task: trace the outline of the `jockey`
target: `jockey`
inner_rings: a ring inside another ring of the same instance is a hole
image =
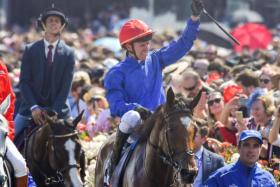
[[[8,107],[8,108],[4,116],[8,121],[9,122],[8,135],[11,140],[15,139],[14,138],[14,121],[13,119],[14,109],[15,95],[12,89],[12,87],[9,81],[8,72],[6,66],[0,61],[0,99],[0,103],[1,103],[6,99],[9,94],[11,103]]]
[[[0,81],[1,85],[0,90],[0,112],[3,114],[4,118],[0,120],[2,121],[1,125],[4,125],[10,136],[6,138],[6,142],[7,152],[6,154],[8,159],[11,163],[14,169],[14,174],[16,178],[16,187],[27,187],[27,168],[26,163],[23,157],[14,144],[11,140],[12,137],[13,139],[13,119],[14,101],[14,97],[15,97],[10,84],[8,76],[8,72],[6,68],[2,62],[0,62]],[[11,137],[11,133],[12,131],[12,135]]]
[[[121,122],[118,129],[113,147],[112,155],[108,164],[106,175],[108,177],[105,182],[105,183],[109,182],[114,169],[120,158],[122,147],[135,126],[141,124],[141,120],[148,118],[152,111],[165,102],[165,95],[162,80],[162,70],[167,66],[174,63],[186,54],[191,48],[197,36],[199,24],[199,16],[203,9],[203,5],[201,0],[193,0],[192,7],[192,14],[191,19],[188,20],[186,28],[177,40],[158,50],[149,52],[150,42],[154,33],[152,29],[142,21],[137,19],[133,19],[126,22],[121,29],[119,35],[119,40],[121,45],[126,51],[126,58],[120,63],[111,68],[105,77],[104,84],[106,91],[106,96],[110,106],[110,110],[113,117],[121,117]]]

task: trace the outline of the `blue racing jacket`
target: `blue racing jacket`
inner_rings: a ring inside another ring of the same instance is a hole
[[[223,167],[219,169],[209,177],[207,183],[208,187],[259,187],[263,186],[264,187],[277,187],[274,177],[268,172],[262,169],[256,164],[252,167],[250,167],[246,166],[239,161],[238,162]]]
[[[109,103],[110,109],[112,116],[121,116],[128,111],[131,110],[140,105],[153,111],[161,104],[162,104],[166,101],[163,87],[162,74],[162,70],[167,66],[176,62],[188,52],[191,48],[195,39],[196,39],[198,31],[199,21],[193,21],[190,19],[187,24],[187,26],[177,41],[173,41],[168,45],[156,51],[150,52],[144,62],[138,62],[135,58],[128,56],[121,62],[109,70],[105,77],[104,84],[106,91],[106,97]]]

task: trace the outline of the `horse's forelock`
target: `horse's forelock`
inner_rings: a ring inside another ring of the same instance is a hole
[[[174,105],[168,110],[170,111],[166,111],[166,113],[170,113],[168,112],[173,110],[180,111],[188,111],[189,116],[190,115],[192,114],[192,110],[189,106],[189,102],[190,104],[191,100],[186,100],[185,98],[181,97],[176,97],[174,103]]]

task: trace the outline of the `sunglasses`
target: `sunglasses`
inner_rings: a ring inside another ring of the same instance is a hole
[[[217,99],[210,100],[208,101],[208,105],[211,106],[215,103],[220,103],[221,99],[222,98],[215,98]]]
[[[196,85],[193,86],[188,88],[184,87],[185,90],[187,91],[191,91],[195,89],[196,87]]]
[[[261,79],[258,81],[265,83],[263,84],[268,84],[270,81],[270,79]]]

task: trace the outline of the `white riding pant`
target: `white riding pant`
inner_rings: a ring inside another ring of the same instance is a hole
[[[131,110],[127,112],[122,116],[121,121],[119,127],[120,131],[126,134],[131,134],[135,128],[136,126],[141,125],[142,120],[141,119],[140,115],[137,111]],[[127,142],[131,143],[135,141],[134,140],[133,136],[130,136],[127,141]]]
[[[28,174],[28,171],[25,160],[14,144],[10,139],[8,136],[6,139],[7,155],[7,157],[11,163],[14,169],[14,174],[16,178],[24,176]]]

